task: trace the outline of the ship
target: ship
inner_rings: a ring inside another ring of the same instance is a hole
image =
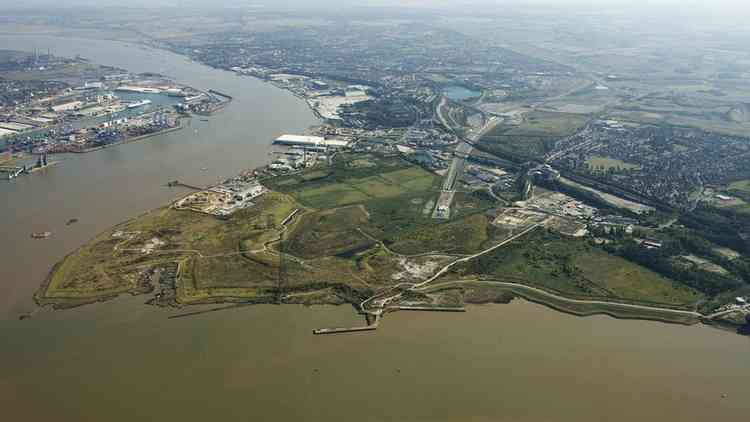
[[[35,232],[31,234],[31,237],[35,239],[45,239],[51,236],[51,232],[47,232],[49,231],[45,232]]]
[[[132,109],[144,106],[152,103],[152,101],[147,99],[132,103],[127,106],[128,109]]]

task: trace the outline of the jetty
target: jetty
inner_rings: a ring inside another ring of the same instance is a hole
[[[379,325],[382,312],[378,312],[374,314],[375,320],[370,324],[365,326],[355,327],[331,328],[325,328],[317,329],[313,330],[313,334],[317,335],[340,334],[345,333],[364,332],[375,331]]]
[[[199,187],[197,186],[184,183],[177,180],[175,180],[167,183],[168,188],[169,187],[183,187],[191,189],[198,191],[202,191],[206,189],[205,188]]]
[[[388,308],[389,310],[404,311],[420,311],[443,312],[466,312],[466,308],[464,307],[435,306],[407,306],[392,306]]]

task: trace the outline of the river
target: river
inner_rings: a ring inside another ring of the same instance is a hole
[[[178,319],[166,318],[180,312],[145,306],[143,297],[129,297],[66,311],[42,311],[21,322],[17,316],[34,309],[31,297],[52,264],[99,232],[123,220],[165,203],[182,192],[162,186],[171,179],[204,185],[266,162],[269,141],[279,133],[299,131],[316,122],[303,102],[268,84],[202,66],[170,53],[108,41],[28,36],[0,36],[4,49],[51,48],[54,54],[72,56],[80,54],[98,63],[119,66],[132,71],[157,71],[201,89],[213,88],[235,95],[235,102],[205,123],[195,119],[190,129],[83,155],[72,155],[41,173],[0,184],[0,229],[4,241],[0,258],[0,409],[3,419],[32,421],[235,420],[582,421],[739,421],[750,412],[750,343],[747,338],[703,326],[687,327],[603,317],[577,318],[518,300],[510,305],[474,306],[464,314],[400,313],[386,316],[378,332],[325,337],[311,336],[311,329],[361,323],[350,307],[253,306]],[[33,242],[30,231],[52,230],[53,238]],[[78,218],[81,222],[66,227],[69,218]]]

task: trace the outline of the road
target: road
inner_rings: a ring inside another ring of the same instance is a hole
[[[473,150],[473,145],[496,126],[501,119],[494,116],[487,120],[484,126],[480,129],[469,134],[468,138],[461,138],[459,143],[454,151],[454,156],[443,183],[442,192],[437,202],[433,214],[433,218],[446,219],[450,219],[450,209],[456,189],[456,186],[463,176],[467,158]],[[437,113],[442,123],[446,124],[445,118],[442,116],[441,107],[445,98],[442,99]]]

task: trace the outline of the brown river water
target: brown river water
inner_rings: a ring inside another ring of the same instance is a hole
[[[519,300],[509,305],[474,306],[465,314],[398,313],[387,316],[378,332],[321,337],[311,335],[313,328],[361,324],[350,307],[253,306],[177,319],[167,317],[181,312],[146,306],[144,297],[130,297],[65,311],[39,311],[31,319],[19,321],[17,316],[34,310],[32,295],[54,263],[98,233],[119,222],[161,205],[183,192],[162,186],[170,179],[205,185],[266,162],[269,141],[282,132],[297,132],[316,122],[303,102],[268,84],[202,66],[170,53],[110,41],[13,35],[0,37],[0,47],[7,49],[51,48],[54,54],[72,56],[79,54],[98,63],[119,66],[132,71],[158,71],[201,89],[213,88],[235,95],[235,102],[205,123],[196,118],[186,130],[83,155],[64,156],[62,162],[42,173],[0,183],[0,231],[3,240],[0,256],[0,413],[2,420],[47,421],[225,420],[426,421],[742,421],[750,412],[750,339],[703,326],[689,327],[602,317],[577,318]],[[29,239],[30,231],[52,230],[52,238],[42,241]],[[79,218],[79,224],[64,225],[70,218]]]

